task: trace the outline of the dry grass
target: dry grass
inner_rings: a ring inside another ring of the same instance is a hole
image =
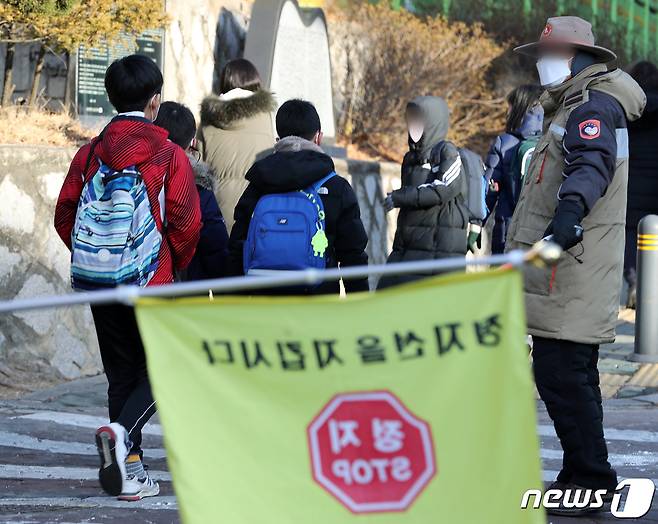
[[[419,95],[431,95],[444,97],[451,109],[451,127],[449,138],[458,144],[473,147],[481,152],[486,150],[490,137],[501,129],[506,107],[504,101],[495,95],[487,76],[493,60],[501,55],[503,48],[478,24],[469,25],[459,22],[449,22],[443,18],[419,18],[403,10],[393,11],[383,2],[376,4],[356,4],[343,9],[335,6],[329,11],[332,40],[333,64],[337,80],[339,140],[371,155],[399,162],[407,148],[404,113],[407,102]]]
[[[29,110],[21,106],[0,108],[0,144],[67,146],[78,146],[87,141],[96,134],[93,130],[87,129],[81,126],[79,122],[64,113],[56,113],[35,109]]]

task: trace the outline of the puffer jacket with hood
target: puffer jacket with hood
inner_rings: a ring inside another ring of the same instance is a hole
[[[190,157],[195,176],[195,181],[199,196],[203,223],[197,248],[195,254],[186,270],[180,274],[181,280],[188,281],[225,277],[228,257],[228,235],[225,223],[214,193],[214,179],[210,166],[206,163]]]
[[[201,228],[201,217],[199,199],[191,166],[186,154],[179,146],[168,140],[168,132],[143,118],[118,116],[106,127],[102,134],[80,149],[74,157],[60,192],[55,211],[54,224],[61,239],[71,250],[71,233],[73,229],[79,200],[85,183],[98,171],[98,158],[113,168],[119,170],[135,164],[142,174],[154,219],[157,227],[164,237],[159,253],[157,270],[148,285],[173,283],[175,271],[183,270],[193,257]],[[161,203],[164,207],[165,228],[161,215]]]
[[[450,142],[445,140],[449,127],[449,109],[444,100],[438,97],[422,96],[414,99],[408,104],[418,108],[424,117],[424,132],[418,144],[409,138],[410,151],[404,157],[401,170],[402,188],[392,193],[394,205],[400,208],[392,252],[388,259],[388,263],[446,258],[466,255],[467,249],[467,233],[469,213],[466,203],[468,185],[458,149]],[[387,276],[380,281],[379,287],[386,287],[417,279],[427,275]]]
[[[498,191],[488,191],[487,196],[487,206],[489,210],[495,210],[495,221],[492,236],[492,250],[495,254],[503,252],[508,227],[519,197],[521,188],[518,174],[513,172],[514,163],[519,145],[522,141],[542,135],[543,111],[542,105],[536,105],[527,112],[519,128],[510,133],[503,133],[496,138],[487,156],[485,163],[486,167],[485,176],[487,180],[495,182],[498,187]]]
[[[568,201],[570,207],[580,206],[585,215],[581,223],[584,230],[582,242],[569,250],[554,268],[540,268],[529,265],[524,268],[524,281],[528,330],[531,335],[586,344],[600,344],[614,341],[619,305],[623,263],[629,154],[627,124],[641,117],[646,101],[645,93],[631,77],[619,69],[608,71],[604,64],[596,64],[586,68],[564,83],[545,92],[540,99],[545,111],[544,133],[535,150],[508,233],[506,249],[527,249],[544,237],[556,213],[559,201]]]
[[[218,97],[213,95],[204,99],[201,106],[201,124],[198,134],[198,146],[205,161],[210,164],[216,177],[215,194],[226,221],[228,231],[232,229],[234,209],[241,195],[248,185],[245,174],[256,160],[271,154],[275,141],[272,114],[276,107],[276,103],[271,93],[261,90],[253,92],[240,89],[235,89]]]
[[[249,185],[240,199],[235,211],[235,223],[230,235],[229,252],[229,274],[233,276],[243,275],[243,246],[246,239],[251,218],[259,199],[266,194],[291,192],[307,188],[334,170],[334,161],[312,142],[294,136],[290,136],[277,141],[274,154],[256,162],[246,175]],[[327,267],[368,265],[368,257],[365,251],[368,239],[360,215],[360,210],[356,195],[349,182],[340,176],[335,176],[326,182],[319,192],[325,211],[325,224],[328,241],[327,258]],[[344,281],[347,292],[368,291],[368,279],[358,279]],[[316,294],[339,293],[339,282],[327,282],[309,292]]]
[[[658,142],[658,92],[649,91],[647,95],[647,105],[641,118],[634,122],[630,122],[628,127],[630,156],[627,213],[627,227],[635,230],[640,219],[648,214],[658,214],[658,153],[656,149]]]
[[[624,262],[624,275],[631,285],[636,283],[637,245],[637,230],[639,221],[645,216],[651,214],[658,214],[658,155],[655,148],[658,143],[658,91],[647,91],[647,105],[641,118],[634,122],[629,122],[628,130],[629,134],[629,173],[626,224],[626,246]]]

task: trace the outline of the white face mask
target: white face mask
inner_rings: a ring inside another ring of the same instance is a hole
[[[546,56],[539,59],[536,64],[539,75],[541,85],[545,88],[554,87],[561,84],[571,76],[570,58]]]
[[[411,139],[414,143],[418,143],[421,139],[424,133],[424,127],[422,123],[418,123],[414,122],[409,124],[409,135]]]

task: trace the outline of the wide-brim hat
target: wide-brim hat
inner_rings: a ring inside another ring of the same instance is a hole
[[[601,62],[606,63],[617,59],[616,54],[610,50],[596,45],[591,24],[582,18],[573,16],[550,17],[538,41],[516,47],[514,51],[524,55],[536,57],[540,51],[556,47],[562,47],[567,46],[586,51],[597,57]]]

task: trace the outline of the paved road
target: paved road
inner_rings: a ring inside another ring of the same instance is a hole
[[[167,468],[160,426],[156,422],[146,427],[149,463],[154,476],[160,480],[162,496],[138,503],[124,503],[103,495],[97,484],[97,459],[92,439],[93,430],[104,422],[104,384],[102,378],[93,378],[62,386],[15,401],[0,401],[0,523],[24,523],[159,523],[178,523],[176,502]],[[652,478],[658,486],[658,394],[631,400],[610,400],[606,405],[606,423],[611,459],[621,476]],[[545,481],[552,480],[560,466],[560,448],[547,416],[540,407],[538,431],[541,437]],[[586,524],[616,522],[612,516],[599,515],[595,518],[579,519],[548,519],[552,524]],[[641,522],[658,524],[658,500],[654,500],[654,509]]]

